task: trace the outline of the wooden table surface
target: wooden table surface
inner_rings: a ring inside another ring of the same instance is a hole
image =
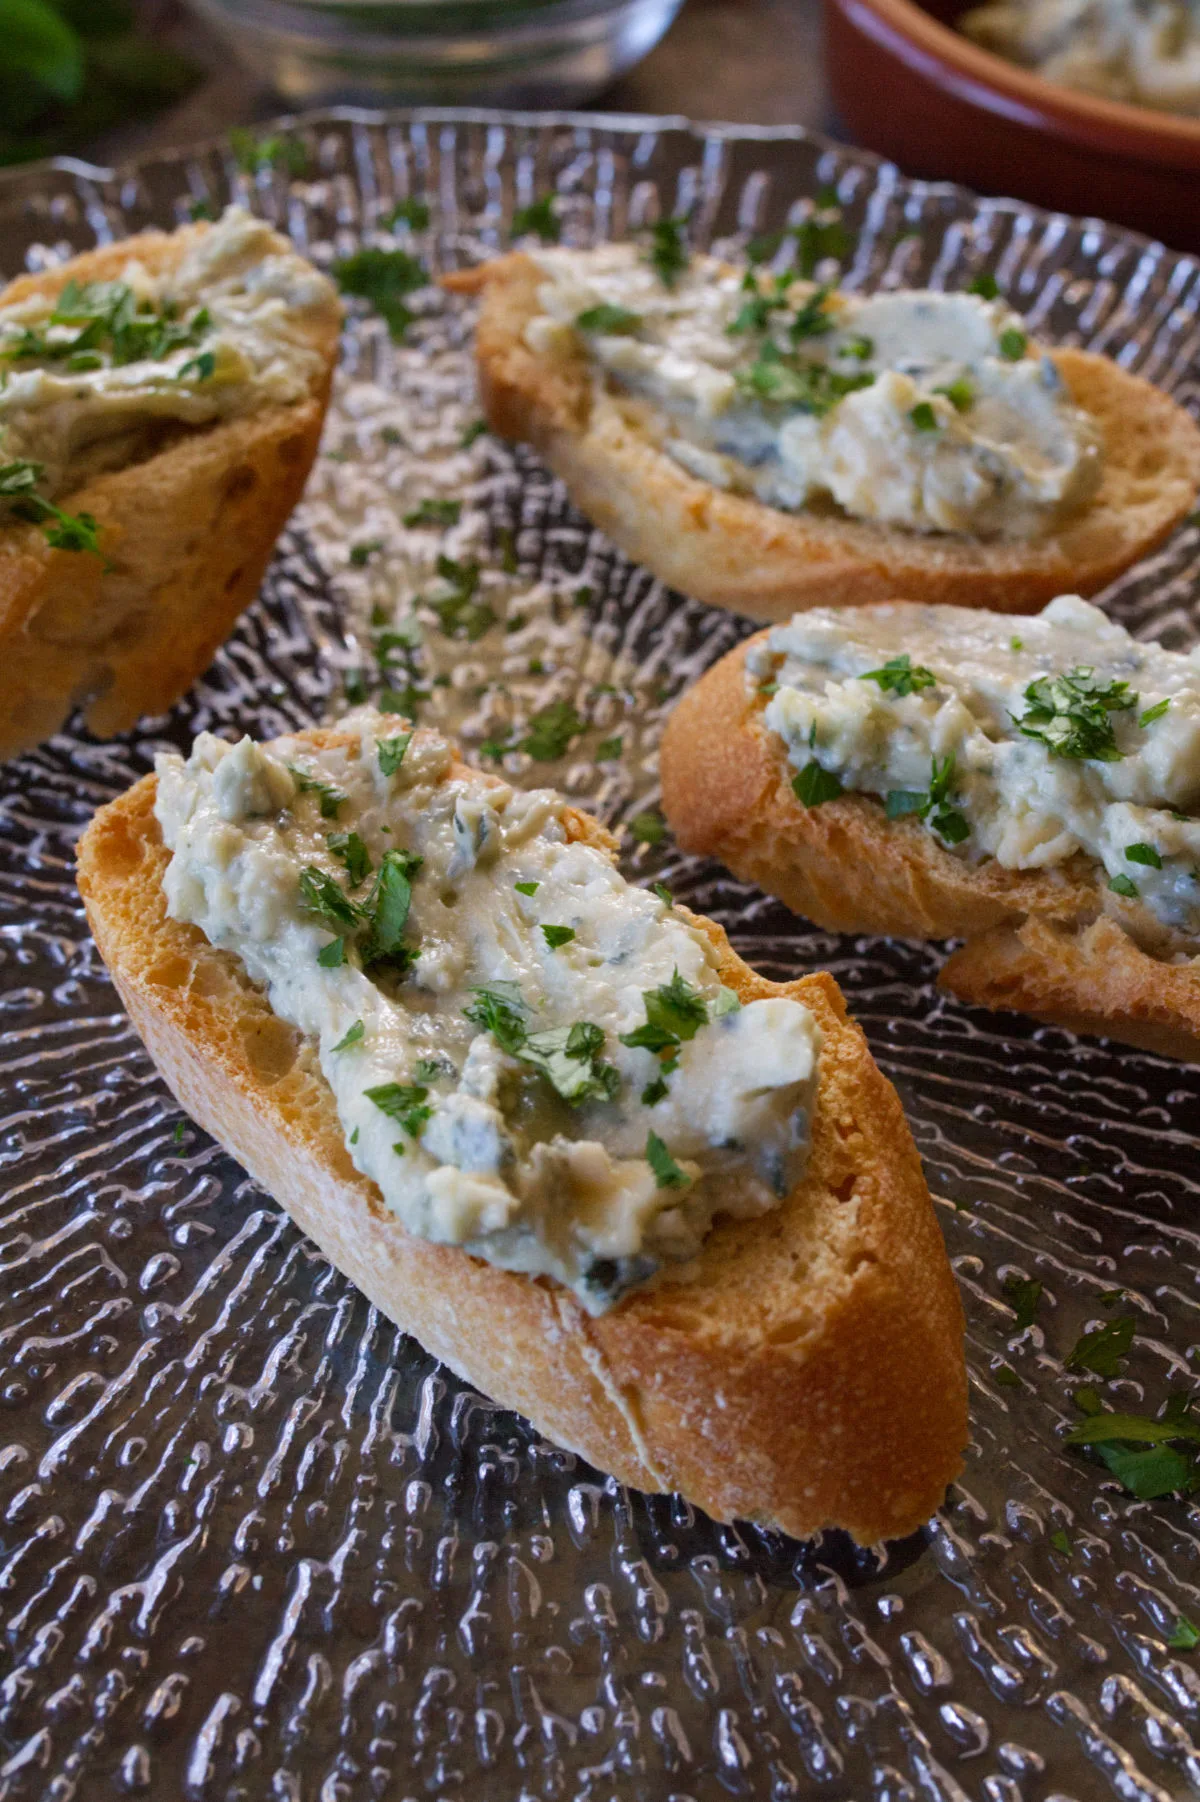
[[[797,124],[828,131],[834,127],[825,90],[818,0],[688,0],[667,35],[642,63],[593,101],[596,109],[668,114],[741,123]],[[176,0],[160,0],[153,8],[156,33],[194,57],[209,73],[201,88],[151,123],[107,134],[88,149],[94,161],[120,161],[143,152],[192,142],[290,109],[247,69],[233,63],[227,47]]]

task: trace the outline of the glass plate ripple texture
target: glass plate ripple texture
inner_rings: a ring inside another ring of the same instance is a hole
[[[1137,1338],[1107,1401],[1140,1410],[1193,1387],[1200,1344],[1200,1071],[945,1001],[933,987],[938,951],[820,934],[710,865],[642,846],[630,865],[725,922],[743,955],[773,976],[831,967],[907,1107],[967,1306],[973,1433],[964,1473],[925,1532],[863,1553],[835,1534],[808,1544],[703,1519],[676,1499],[631,1495],[467,1389],[380,1318],[173,1103],[127,1024],[87,934],[72,879],[72,845],[89,812],[202,727],[270,734],[321,716],[347,653],[338,587],[298,530],[286,535],[261,596],[206,676],[172,713],[109,745],[69,732],[0,772],[0,956],[3,960],[0,1281],[0,1798],[540,1798],[829,1798],[831,1802],[1084,1802],[1107,1795],[1150,1802],[1200,1793],[1200,1668],[1171,1642],[1183,1617],[1200,1623],[1200,1507],[1186,1499],[1140,1502],[1060,1440],[1080,1380],[1065,1364],[1084,1327],[1128,1312]],[[274,164],[246,177],[227,147],[158,159],[114,175],[71,163],[0,184],[0,259],[9,275],[115,235],[186,218],[188,198],[241,195],[325,263],[410,191],[434,200],[432,252],[443,267],[502,244],[512,208],[554,185],[572,240],[623,234],[659,210],[691,212],[700,240],[781,224],[800,197],[835,184],[859,235],[850,282],[956,284],[987,268],[1042,334],[1104,350],[1200,409],[1200,265],[1119,231],[923,183],[800,134],[690,128],[677,121],[345,112],[283,123],[283,141],[304,147],[304,176]],[[595,590],[586,642],[649,673],[667,699],[749,628],[677,599],[608,550],[536,464],[496,447],[489,501],[529,572],[586,570]],[[1200,529],[1191,525],[1107,598],[1135,631],[1186,646],[1199,636]],[[617,792],[584,764],[570,785],[610,814],[654,805],[652,754]],[[370,324],[351,324],[348,352],[389,382],[395,353]],[[1020,1330],[1004,1286],[1015,1276],[1043,1283],[1036,1321]]]

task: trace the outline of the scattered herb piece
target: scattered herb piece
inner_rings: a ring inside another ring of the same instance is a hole
[[[1161,855],[1155,847],[1147,842],[1139,841],[1127,846],[1125,850],[1126,859],[1130,862],[1160,870],[1163,868]]]
[[[608,303],[602,303],[585,310],[578,315],[575,321],[576,327],[581,331],[617,335],[630,334],[639,330],[642,324],[642,316],[621,306]]]
[[[409,1137],[416,1140],[432,1113],[432,1108],[426,1104],[428,1089],[420,1084],[401,1084],[393,1082],[375,1086],[364,1091],[365,1097],[390,1118],[397,1120]]]
[[[1000,291],[998,283],[994,275],[988,272],[983,272],[973,278],[968,285],[967,292],[989,300],[995,300],[999,295]]]
[[[187,210],[189,220],[193,222],[208,221],[214,221],[216,217],[216,210],[212,201],[205,198],[196,198],[188,203]]]
[[[491,1033],[503,1050],[515,1056],[526,1038],[525,1016],[529,1010],[516,983],[497,981],[486,987],[476,987],[471,990],[476,1000],[462,1011],[466,1018]]]
[[[185,1127],[185,1122],[181,1120],[176,1123],[172,1136],[173,1143],[178,1144],[182,1143],[184,1137]]]
[[[929,432],[936,431],[939,427],[939,420],[935,410],[930,402],[923,401],[916,404],[909,412],[908,416],[915,429],[921,432]]]
[[[1138,724],[1140,728],[1144,729],[1152,723],[1165,715],[1171,704],[1171,697],[1165,697],[1144,711],[1139,715]]]
[[[335,834],[327,836],[326,843],[332,853],[346,868],[351,887],[358,887],[372,871],[373,866],[365,843],[356,832]]]
[[[1015,1388],[1020,1386],[1020,1379],[1017,1372],[1010,1366],[1006,1364],[1001,1364],[995,1369],[994,1376],[996,1383],[1002,1387]]]
[[[547,945],[552,950],[560,948],[576,938],[575,929],[559,924],[542,924],[540,928]]]
[[[841,348],[839,354],[852,357],[860,361],[868,361],[874,356],[875,348],[874,341],[866,335],[856,335]]]
[[[1060,1528],[1050,1534],[1050,1544],[1063,1555],[1069,1557],[1073,1554],[1073,1547],[1069,1537],[1065,1530]]]
[[[369,541],[362,541],[351,546],[349,554],[349,561],[352,566],[358,568],[365,567],[371,557],[385,547],[382,539],[374,539]]]
[[[334,1053],[341,1052],[361,1043],[365,1035],[365,1026],[362,1019],[358,1019],[352,1025],[337,1044],[331,1048]]]
[[[420,1058],[416,1063],[414,1073],[419,1083],[423,1083],[443,1077],[454,1077],[457,1073],[454,1065],[449,1058],[439,1055]]]
[[[302,911],[316,917],[331,930],[342,936],[358,927],[363,917],[361,910],[344,892],[334,877],[313,864],[301,868],[299,879]]]
[[[652,1131],[648,1135],[645,1152],[645,1156],[655,1176],[659,1188],[682,1188],[688,1186],[689,1178],[672,1157],[662,1139]]]
[[[1180,1615],[1166,1642],[1170,1649],[1193,1652],[1200,1643],[1200,1630],[1186,1616]]]
[[[211,352],[204,352],[184,362],[177,372],[176,379],[181,382],[193,376],[197,383],[202,383],[212,379],[216,365],[215,355]],[[77,359],[72,359],[73,363],[77,364]]]
[[[457,524],[461,516],[462,502],[456,499],[426,497],[417,507],[403,516],[403,524],[409,528],[426,526],[449,527]]]
[[[516,574],[519,569],[519,563],[514,532],[510,527],[503,527],[496,533],[500,552],[501,569],[507,574]]]
[[[640,1099],[643,1105],[650,1107],[655,1105],[669,1093],[668,1084],[662,1076],[658,1075],[649,1082],[642,1091]]]
[[[1018,1330],[1024,1330],[1034,1323],[1044,1286],[1040,1280],[1012,1276],[1004,1283],[1004,1293],[1016,1313],[1015,1325]]]
[[[523,207],[514,210],[511,228],[513,238],[529,234],[536,234],[543,242],[556,243],[561,239],[561,223],[554,206],[555,194],[548,192],[538,199]]]
[[[428,228],[431,218],[430,208],[426,202],[415,197],[409,197],[396,204],[389,214],[380,221],[384,228],[394,232],[400,226],[407,226],[414,231],[423,231]]]
[[[1066,1368],[1074,1370],[1087,1370],[1105,1379],[1116,1376],[1124,1359],[1129,1354],[1136,1327],[1136,1318],[1130,1314],[1117,1318],[1092,1331],[1081,1336],[1066,1361]]]
[[[651,227],[648,260],[666,287],[673,288],[679,276],[687,269],[690,259],[685,239],[686,219],[671,217],[657,222]]]
[[[428,285],[428,275],[422,263],[408,252],[400,249],[388,250],[367,246],[333,263],[332,274],[342,292],[364,299],[383,317],[394,340],[401,341],[415,316],[405,302],[405,297]]]
[[[826,261],[843,262],[853,251],[855,240],[839,218],[823,219],[814,214],[791,229],[797,248],[797,257],[800,273],[810,280],[821,263]],[[835,196],[831,205],[837,205]]]
[[[1014,326],[1002,332],[999,341],[999,349],[1001,357],[1010,361],[1019,361],[1025,356],[1028,342],[1026,334]]]
[[[378,760],[381,773],[388,778],[395,774],[402,764],[413,737],[413,731],[397,735],[376,741]]]
[[[596,758],[598,762],[612,761],[620,758],[623,746],[622,736],[616,735],[601,742],[596,751]]]
[[[817,762],[811,760],[792,779],[791,786],[795,795],[805,807],[814,807],[838,798],[844,791],[839,778],[832,772],[825,769]]]
[[[318,796],[320,816],[328,820],[336,820],[340,808],[348,799],[347,795],[333,784],[316,778],[298,766],[288,764],[287,768],[292,776],[300,793],[314,793]]]
[[[802,412],[818,417],[827,415],[846,395],[873,385],[876,376],[867,371],[851,374],[838,371],[825,364],[788,359],[769,338],[762,346],[756,362],[736,372],[736,382],[742,390],[765,404],[796,408]]]
[[[970,382],[965,378],[959,377],[947,384],[935,387],[932,391],[947,398],[956,411],[961,413],[969,411],[974,404],[975,392]]]
[[[489,429],[487,421],[481,418],[475,420],[464,430],[460,442],[460,448],[469,449],[479,438],[487,433]]]
[[[690,1041],[709,1018],[708,1006],[704,999],[680,974],[676,968],[670,981],[642,994],[647,1019],[644,1024],[630,1032],[619,1035],[621,1043],[629,1047],[645,1049],[657,1055],[667,1052],[673,1060],[684,1042]]]
[[[527,730],[518,747],[538,761],[554,761],[564,756],[573,739],[584,730],[585,722],[570,703],[563,701],[554,701],[531,716]]]
[[[652,886],[654,894],[666,907],[674,907],[674,898],[669,888],[661,882],[655,882]]]
[[[645,811],[636,815],[629,823],[629,831],[635,841],[650,846],[655,846],[664,841],[668,834],[668,829],[665,821],[657,811]]]
[[[1019,652],[1023,650],[1024,646],[1024,641],[1019,637],[1015,636],[1010,639],[1010,648],[1015,652]]]
[[[1139,898],[1139,890],[1136,883],[1127,875],[1123,873],[1119,873],[1110,877],[1108,885],[1110,891],[1129,899]]]
[[[539,881],[533,880],[528,881],[514,883],[515,891],[526,896],[533,896],[541,885]]]
[[[788,326],[788,334],[792,341],[796,342],[809,337],[825,335],[833,329],[833,321],[826,309],[829,292],[827,287],[821,286],[798,308]]]
[[[229,143],[239,170],[251,176],[265,168],[278,167],[295,176],[303,174],[308,164],[308,153],[304,146],[279,134],[271,134],[260,138],[248,127],[235,127],[229,133]]]
[[[441,598],[422,597],[425,603],[437,616],[443,632],[449,637],[464,637],[470,642],[477,642],[496,622],[496,616],[489,604],[476,598],[480,577],[480,565],[473,559],[460,563],[441,554],[436,563],[437,574],[448,585],[449,593]]]
[[[318,964],[324,968],[339,968],[345,963],[345,939],[339,935],[333,939],[318,952],[317,959]]]
[[[36,485],[45,470],[43,464],[23,459],[0,466],[0,501],[12,501],[12,512],[31,523],[41,524],[47,541],[53,548],[101,554],[96,520],[88,513],[69,515],[36,493]]]
[[[1099,682],[1092,667],[1080,665],[1063,675],[1037,678],[1025,688],[1024,697],[1030,706],[1023,717],[1012,716],[1021,733],[1044,742],[1052,755],[1081,760],[1118,761],[1125,755],[1118,748],[1109,714],[1134,709],[1138,698],[1125,681]]]
[[[412,882],[422,863],[422,858],[393,848],[384,852],[371,894],[363,909],[369,931],[362,948],[364,969],[383,963],[401,972],[407,971],[415,956],[415,950],[404,942],[412,895]]]
[[[594,595],[592,587],[588,585],[581,585],[575,592],[573,598],[573,605],[580,608],[585,608],[591,605]]]
[[[932,759],[930,787],[927,791],[891,790],[885,796],[885,811],[888,818],[893,819],[913,814],[919,815],[948,845],[962,843],[970,834],[970,827],[964,815],[951,804],[955,798],[956,777],[955,756],[952,752],[942,759],[934,755]]]
[[[926,666],[912,665],[909,654],[905,653],[887,661],[881,668],[863,673],[862,679],[876,681],[883,692],[893,692],[900,698],[936,685],[938,678]]]
[[[591,1022],[581,1021],[571,1025],[528,1034],[517,1054],[521,1061],[541,1071],[550,1081],[560,1096],[572,1105],[591,1098],[613,1099],[620,1085],[620,1075],[615,1067],[600,1058],[606,1040],[603,1029]]]

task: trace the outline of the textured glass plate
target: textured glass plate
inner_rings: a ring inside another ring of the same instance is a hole
[[[465,1388],[373,1312],[227,1157],[180,1115],[129,1028],[87,935],[72,880],[72,845],[89,812],[202,726],[269,734],[323,715],[355,650],[353,597],[310,529],[334,491],[320,473],[255,605],[195,691],[168,717],[107,746],[70,733],[0,773],[4,1100],[0,1132],[0,1797],[317,1798],[784,1798],[1154,1802],[1200,1792],[1200,1669],[1171,1644],[1181,1615],[1200,1623],[1200,1507],[1181,1499],[1139,1503],[1059,1438],[1080,1380],[1064,1364],[1084,1327],[1128,1312],[1138,1336],[1109,1402],[1141,1410],[1192,1387],[1200,1334],[1200,1071],[963,1007],[936,994],[937,951],[818,934],[711,866],[641,846],[629,863],[723,920],[746,958],[774,976],[831,967],[905,1102],[967,1305],[973,1436],[963,1477],[925,1533],[872,1553],[713,1525],[676,1500],[627,1493]],[[986,267],[1047,337],[1101,348],[1200,408],[1200,266],[1124,233],[928,185],[794,133],[689,129],[676,122],[343,113],[285,125],[308,167],[240,176],[228,151],[162,158],[114,176],[73,163],[0,183],[0,259],[8,275],[127,231],[184,218],[187,198],[240,191],[321,261],[350,246],[400,194],[429,193],[437,208],[428,248],[443,267],[502,243],[512,207],[555,184],[574,240],[626,232],[654,208],[692,211],[700,239],[781,223],[799,198],[835,182],[861,235],[850,281],[952,283]],[[511,530],[522,573],[593,588],[554,679],[588,711],[599,683],[617,674],[597,731],[623,723],[629,743],[616,771],[581,753],[555,774],[613,819],[654,806],[653,749],[664,701],[749,628],[671,596],[613,554],[529,459],[485,444],[478,478],[494,544]],[[1192,525],[1109,597],[1134,630],[1181,646],[1197,639],[1200,531]],[[350,328],[350,367],[438,409],[434,353],[463,342],[462,317],[436,310],[399,354],[371,320]],[[1016,1274],[1045,1285],[1036,1323],[1019,1333],[1003,1286]]]

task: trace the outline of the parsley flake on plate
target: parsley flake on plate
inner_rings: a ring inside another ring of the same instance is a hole
[[[673,288],[680,275],[688,268],[690,257],[685,238],[686,220],[681,217],[671,217],[655,222],[650,231],[650,246],[647,259],[666,288]]]
[[[534,234],[547,243],[557,243],[561,237],[561,222],[555,209],[555,194],[548,192],[532,202],[514,210],[511,227],[511,237]]]
[[[1035,678],[1023,691],[1028,708],[1023,717],[1012,716],[1021,733],[1044,743],[1051,755],[1080,760],[1117,761],[1125,755],[1117,746],[1110,714],[1135,709],[1138,699],[1125,681],[1101,682],[1092,667],[1080,665],[1060,676]]]
[[[342,292],[366,300],[384,319],[393,340],[401,341],[415,316],[405,302],[406,297],[428,285],[429,278],[423,264],[409,252],[401,249],[387,250],[372,246],[364,246],[349,256],[335,261],[331,272]]]

